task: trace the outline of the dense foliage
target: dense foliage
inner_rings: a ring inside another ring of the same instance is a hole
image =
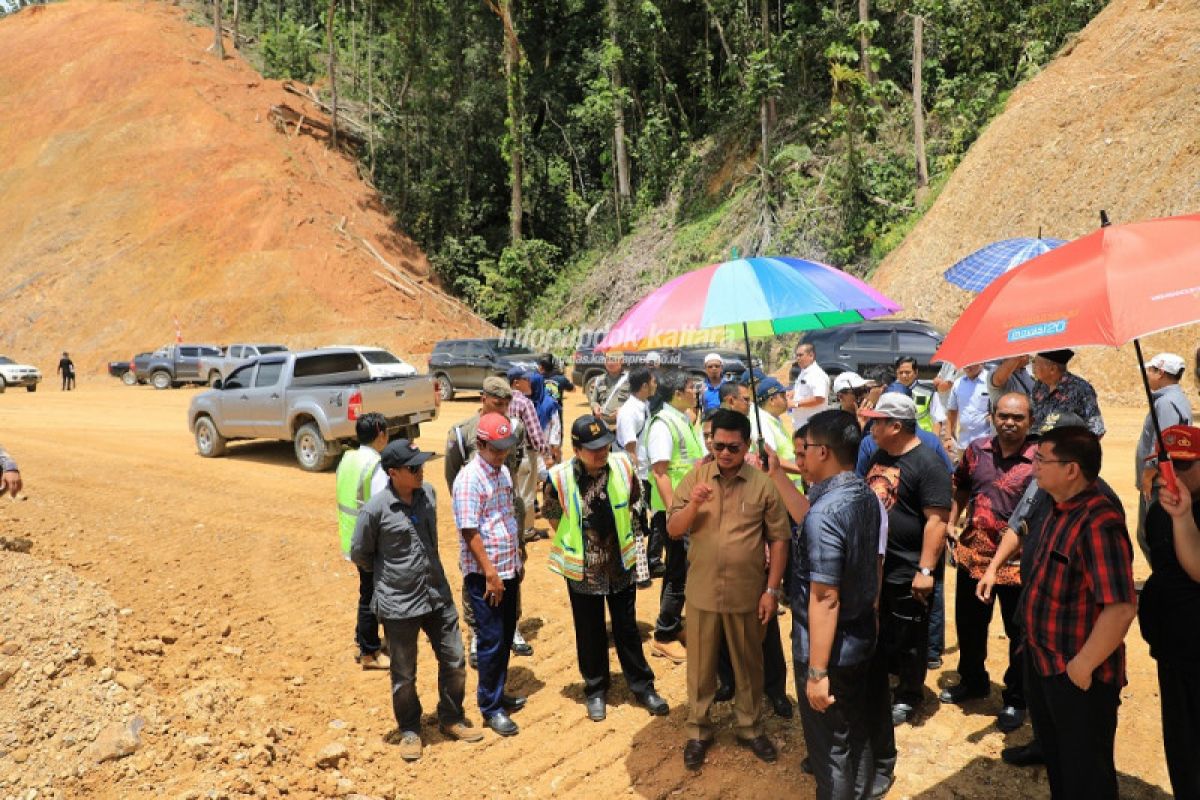
[[[258,43],[251,49],[267,74],[329,84],[328,34],[336,46],[336,86],[342,110],[372,130],[362,160],[403,228],[426,248],[446,283],[495,321],[519,321],[528,302],[580,251],[616,242],[645,211],[673,196],[680,221],[718,206],[735,186],[754,185],[763,249],[813,248],[835,263],[862,268],[894,244],[923,205],[913,141],[913,17],[923,19],[922,80],[929,183],[939,186],[1015,85],[1036,70],[1103,6],[1103,0],[470,0],[352,0],[321,6],[307,0],[240,0],[240,31]],[[716,141],[699,156],[698,142]],[[234,0],[222,0],[228,21]]]

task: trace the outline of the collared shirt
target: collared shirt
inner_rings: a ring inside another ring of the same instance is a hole
[[[956,380],[950,392],[950,399],[947,409],[958,411],[958,434],[957,443],[960,449],[965,448],[975,440],[989,436],[993,433],[989,412],[989,396],[986,390],[988,375],[987,370],[981,370],[973,380],[965,374]]]
[[[645,443],[642,439],[641,434],[648,418],[648,402],[631,395],[623,404],[617,414],[615,440],[618,447],[624,451],[628,442],[636,442],[637,461],[636,466],[638,477],[642,480],[647,480],[649,465]]]
[[[588,389],[588,399],[590,404],[600,406],[603,412],[601,416],[609,423],[614,422],[616,412],[630,394],[628,374],[625,370],[614,376],[606,371],[602,374],[593,379]]]
[[[724,379],[720,380],[714,385],[705,378],[703,386],[703,393],[702,397],[704,408],[706,413],[720,406],[720,387],[724,383]]]
[[[351,559],[364,570],[372,572],[375,588],[370,610],[382,619],[408,619],[421,616],[453,603],[452,594],[439,556],[436,513],[436,497],[433,488],[428,482],[414,492],[411,505],[404,503],[390,483],[385,490],[373,496],[360,511],[350,549]]]
[[[1009,520],[1033,478],[1033,458],[1038,443],[1028,439],[1009,458],[1003,455],[998,437],[975,440],[964,452],[954,476],[955,490],[969,492],[966,525],[954,550],[956,560],[976,581],[982,577],[993,557]],[[1001,585],[1020,585],[1019,565],[1009,562],[999,568],[996,582]]]
[[[1057,385],[1052,389],[1041,381],[1036,381],[1030,393],[1033,410],[1032,432],[1041,432],[1049,417],[1066,412],[1074,413],[1085,420],[1089,429],[1098,436],[1103,436],[1105,428],[1094,389],[1089,382],[1069,372],[1065,372]]]
[[[525,444],[547,459],[550,457],[549,445],[544,431],[538,418],[536,409],[531,400],[521,392],[514,389],[509,408],[510,415],[518,418],[524,426],[526,435]]]
[[[914,396],[913,395],[912,385],[906,385],[897,380],[895,380],[886,387],[885,388],[883,393],[900,393],[910,397]]]
[[[475,529],[480,537],[487,556],[501,579],[515,578],[522,565],[519,547],[519,526],[513,511],[513,482],[506,466],[493,467],[477,454],[461,471],[453,484],[453,512],[458,530]],[[483,570],[469,549],[465,538],[460,536],[460,566],[463,574],[483,574]]]
[[[583,581],[567,580],[570,588],[578,593],[598,595],[615,594],[627,588],[632,579],[632,572],[624,567],[611,503],[607,491],[609,468],[606,463],[596,476],[589,475],[577,457],[571,461],[582,505],[582,523],[584,539]],[[545,483],[543,516],[556,528],[563,513],[560,499],[552,480]],[[629,505],[636,503],[640,495],[640,482],[632,481]]]
[[[847,666],[867,661],[873,652],[876,636],[875,603],[878,591],[877,562],[883,534],[881,530],[882,504],[862,478],[847,470],[810,487],[807,495],[812,505],[792,543],[792,592],[794,660],[798,663],[809,662],[809,627],[808,616],[810,583],[815,582],[837,587],[839,591],[839,606],[836,631],[829,660],[829,666]]]
[[[762,471],[745,464],[730,478],[723,477],[714,461],[697,465],[682,480],[676,490],[669,514],[674,514],[689,502],[693,487],[698,483],[705,483],[713,489],[713,497],[700,507],[690,532],[686,602],[701,610],[729,613],[745,613],[754,611],[766,587],[764,545],[769,541],[789,541],[790,529],[787,512],[780,495],[772,480]]]
[[[1121,513],[1093,484],[1067,501],[1055,504],[1053,512],[1043,525],[1019,608],[1019,616],[1024,626],[1024,639],[1039,675],[1050,676],[1065,672],[1067,663],[1079,653],[1090,634],[1103,607],[1111,604],[1136,602],[1132,570],[1132,545]],[[1094,671],[1094,679],[1118,687],[1125,685],[1125,652],[1123,643]]]
[[[1015,370],[1000,388],[994,385],[990,373],[987,383],[990,404],[994,409],[1004,394],[1015,393],[1023,394],[1027,396],[1031,394],[1035,381],[1028,366]]]
[[[793,387],[792,400],[798,401],[819,396],[824,400],[823,404],[792,408],[791,413],[794,428],[798,429],[813,416],[827,408],[831,383],[827,374],[815,361],[799,372]]]
[[[1173,425],[1191,425],[1193,417],[1190,403],[1180,384],[1169,384],[1153,393],[1153,402],[1161,430],[1165,430]],[[1140,489],[1140,478],[1143,470],[1155,463],[1146,461],[1149,457],[1157,453],[1152,418],[1147,413],[1135,453],[1134,486]]]
[[[646,430],[646,446],[648,462],[651,466],[656,463],[672,461],[676,446],[675,429],[685,430],[693,427],[686,413],[666,403],[662,408],[657,418],[658,424],[650,424]],[[687,448],[685,442],[681,441],[678,444],[680,454],[687,459]],[[703,438],[697,435],[698,440]]]

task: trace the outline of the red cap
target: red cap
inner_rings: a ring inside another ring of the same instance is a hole
[[[511,421],[503,415],[495,412],[490,412],[481,416],[476,435],[479,441],[487,442],[497,449],[509,449],[517,443],[517,438],[514,434]]]
[[[1162,435],[1167,452],[1171,460],[1186,461],[1193,461],[1200,460],[1200,428],[1183,425],[1176,425],[1163,430]]]

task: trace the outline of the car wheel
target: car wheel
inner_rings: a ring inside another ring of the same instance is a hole
[[[151,382],[155,389],[160,390],[169,389],[172,383],[170,374],[163,370],[158,370],[153,373],[151,377]]]
[[[37,384],[27,385],[27,392],[36,392],[37,388]]]
[[[2,377],[0,377],[0,393],[4,393],[7,387],[6,380]]]
[[[215,386],[217,381],[221,380],[221,374],[219,370],[211,370],[208,376],[207,384],[210,386]]]
[[[219,432],[210,417],[202,416],[197,419],[194,427],[197,450],[202,457],[211,458],[222,456],[226,451],[226,440]]]
[[[320,472],[328,470],[336,459],[336,455],[329,443],[324,440],[317,424],[309,422],[303,425],[297,430],[294,439],[294,447],[297,460],[303,470],[313,472]]]
[[[137,384],[137,379],[135,373],[130,370],[125,372],[121,375],[121,379],[124,385],[133,386]]]
[[[449,377],[443,373],[438,373],[434,376],[438,386],[438,390],[442,401],[449,401],[453,400],[455,393],[455,389]]]

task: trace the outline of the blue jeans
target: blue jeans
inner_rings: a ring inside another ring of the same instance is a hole
[[[378,652],[382,646],[379,634],[379,621],[371,609],[374,591],[373,573],[365,571],[359,566],[359,597],[355,638],[361,655],[372,655]]]
[[[470,572],[464,579],[470,604],[474,613],[478,670],[477,702],[485,722],[502,709],[502,698],[505,686],[512,642],[516,629],[520,584],[516,578],[504,580],[504,591],[500,605],[492,606],[484,597],[486,582],[482,575]]]
[[[422,630],[426,633],[438,663],[438,698],[437,715],[441,725],[448,726],[463,720],[463,706],[466,678],[465,661],[457,611],[451,603],[417,618],[383,620],[388,640],[393,709],[399,729],[403,732],[419,732],[422,710],[416,688],[418,649],[418,634]]]

